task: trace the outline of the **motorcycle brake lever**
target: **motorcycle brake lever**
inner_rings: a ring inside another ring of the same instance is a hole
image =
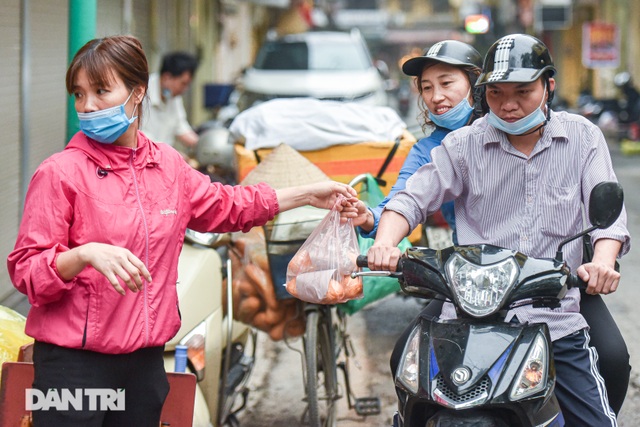
[[[350,276],[352,277],[350,278],[355,278],[363,276],[387,277],[397,278],[401,278],[402,277],[402,273],[398,272],[384,271],[367,271],[363,272],[352,272]]]

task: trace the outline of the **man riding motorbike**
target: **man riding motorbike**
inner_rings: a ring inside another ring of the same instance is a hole
[[[407,183],[406,190],[397,193],[382,212],[375,243],[367,254],[371,270],[395,270],[400,254],[397,243],[445,202],[454,200],[459,244],[486,243],[517,250],[533,257],[553,257],[561,241],[583,230],[582,208],[587,209],[591,190],[600,181],[616,181],[606,142],[600,130],[586,119],[564,112],[555,113],[549,109],[555,87],[555,68],[547,47],[536,38],[521,33],[503,37],[491,46],[485,58],[482,72],[477,83],[489,108],[488,115],[448,135],[441,146],[432,150],[432,162],[419,169]],[[557,309],[534,308],[526,305],[512,309],[505,320],[524,323],[547,323],[551,334],[557,377],[556,392],[567,426],[617,425],[615,414],[607,403],[608,397],[598,370],[597,353],[589,344],[588,324],[580,313],[580,292],[572,288]],[[625,211],[609,229],[593,231],[591,242],[594,246],[593,260],[582,264],[582,245],[579,240],[567,243],[564,254],[569,265],[588,285],[587,294],[607,294],[616,291],[620,275],[614,268],[616,257],[628,252],[630,239],[626,226]],[[456,314],[450,304],[445,304],[440,318],[454,318]]]

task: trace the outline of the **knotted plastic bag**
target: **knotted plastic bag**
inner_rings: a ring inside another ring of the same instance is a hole
[[[364,297],[360,299],[352,300],[339,305],[338,309],[347,314],[351,315],[357,312],[366,306],[387,296],[400,291],[401,289],[397,279],[392,277],[376,276],[365,276],[363,279],[363,289]],[[359,199],[363,201],[367,206],[372,207],[377,206],[382,202],[385,197],[379,185],[371,174],[367,174],[367,178],[362,187],[359,193]],[[374,239],[360,236],[362,235],[357,234],[358,244],[362,255],[366,255],[369,249],[374,244]],[[398,245],[402,252],[412,246],[408,238],[404,237]],[[365,267],[365,271],[369,271]]]
[[[293,296],[304,301],[320,304],[336,304],[363,297],[362,277],[351,278],[351,273],[358,270],[356,259],[360,252],[356,235],[351,219],[341,224],[340,213],[337,208],[345,198],[341,196],[334,206],[302,245],[288,264],[286,289]]]

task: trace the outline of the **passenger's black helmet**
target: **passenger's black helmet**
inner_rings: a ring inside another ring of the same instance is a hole
[[[547,77],[552,77],[556,70],[551,56],[547,47],[539,40],[532,36],[524,34],[513,34],[501,38],[490,47],[485,57],[482,72],[477,81],[476,86],[492,83],[517,82],[522,83],[534,81],[547,72]]]
[[[437,43],[424,51],[423,56],[415,57],[408,60],[402,65],[402,70],[406,75],[413,76],[419,76],[426,65],[432,62],[439,62],[457,66],[467,66],[474,67],[481,71],[482,67],[482,58],[479,52],[471,46],[465,43],[454,40],[446,40]]]

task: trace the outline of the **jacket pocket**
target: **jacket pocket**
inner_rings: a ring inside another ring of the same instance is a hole
[[[88,323],[89,317],[90,303],[89,304],[88,302],[86,309],[85,316],[85,320],[83,333],[82,342],[82,348],[84,349],[86,345],[88,330]],[[90,301],[90,299],[89,298],[89,303]]]
[[[542,225],[541,230],[544,235],[552,237],[566,237],[573,231],[575,219],[581,208],[580,186],[577,184],[566,187],[559,187],[542,184],[542,199],[540,216]]]

